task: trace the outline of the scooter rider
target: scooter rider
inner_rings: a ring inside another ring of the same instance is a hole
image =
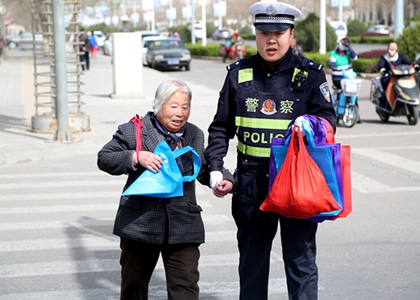
[[[322,66],[304,57],[300,58],[294,55],[290,46],[291,39],[294,35],[294,20],[302,15],[296,7],[276,1],[262,1],[251,4],[250,13],[255,18],[257,54],[243,59],[228,66],[228,73],[220,93],[217,111],[209,128],[209,141],[205,154],[210,167],[210,184],[216,195],[224,190],[219,178],[231,139],[238,137],[236,177],[237,188],[232,199],[232,212],[237,228],[237,237],[240,256],[239,268],[240,284],[240,300],[266,300],[268,296],[268,287],[271,247],[280,223],[282,248],[288,287],[289,299],[300,300],[307,299],[316,300],[318,288],[318,272],[316,262],[316,239],[317,223],[309,221],[283,217],[273,213],[262,212],[259,208],[268,194],[270,145],[272,137],[283,136],[291,122],[296,119],[294,124],[298,125],[299,116],[309,114],[324,118],[335,128],[336,120],[335,112],[330,96],[329,88]]]
[[[381,74],[381,83],[384,92],[379,100],[381,106],[386,106],[387,101],[386,96],[386,92],[389,82],[391,78],[390,74],[390,70],[396,66],[403,64],[411,65],[413,63],[407,59],[404,55],[398,52],[398,44],[395,42],[390,42],[387,49],[387,53],[381,56],[378,65],[378,69]]]
[[[348,38],[342,38],[338,43],[337,48],[330,52],[329,62],[329,66],[332,70],[332,79],[333,83],[336,88],[341,89],[341,80],[344,78],[342,72],[344,70],[352,70],[352,62],[358,59],[357,55],[354,50],[350,47],[350,43]],[[357,123],[361,123],[360,117]],[[357,99],[355,105],[358,107]]]
[[[343,80],[342,70],[347,70],[352,69],[352,62],[358,59],[357,55],[354,50],[350,46],[350,41],[346,38],[342,38],[339,42],[336,49],[330,52],[329,62],[329,66],[332,70],[332,80],[334,85],[339,89],[341,88],[340,82],[342,78]]]

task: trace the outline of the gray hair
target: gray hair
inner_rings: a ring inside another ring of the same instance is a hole
[[[169,79],[162,82],[159,86],[156,91],[155,96],[153,103],[154,114],[157,115],[161,109],[163,105],[172,95],[174,93],[178,91],[187,94],[189,99],[189,103],[191,104],[192,94],[191,90],[186,83],[180,80]]]

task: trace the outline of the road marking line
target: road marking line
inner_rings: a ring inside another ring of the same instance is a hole
[[[407,187],[389,186],[379,182],[371,178],[352,170],[352,188],[356,190],[361,193],[388,193],[407,192],[411,192],[420,191],[420,187]]]
[[[13,201],[11,202],[22,201],[47,200],[55,200],[60,199],[60,201],[68,199],[85,199],[98,198],[103,199],[108,198],[112,198],[116,199],[116,204],[118,200],[121,194],[120,194],[122,190],[115,190],[115,192],[104,191],[96,192],[82,192],[50,193],[46,192],[46,193],[37,192],[36,194],[32,193],[26,194],[2,194],[0,197],[0,202]]]
[[[405,136],[409,136],[420,135],[420,132],[415,132],[399,131],[397,132],[380,132],[361,134],[352,134],[336,136],[336,142],[338,143],[342,142],[339,140],[349,138],[356,138],[358,139],[363,138],[382,137],[391,137],[398,136],[396,137]]]
[[[19,190],[33,188],[50,188],[71,187],[88,187],[111,186],[118,186],[122,188],[125,181],[123,182],[116,180],[86,180],[64,181],[59,181],[54,180],[50,181],[36,181],[13,183],[4,183],[0,184],[0,190],[4,190],[15,189]]]
[[[114,218],[102,218],[100,219],[83,217],[79,219],[81,220],[74,221],[74,219],[67,221],[63,220],[57,221],[50,221],[28,222],[20,222],[0,223],[0,231],[17,230],[25,230],[48,229],[71,228],[86,229],[87,227],[108,226],[113,226],[114,222]],[[225,215],[204,215],[204,213],[202,217],[205,225],[222,225],[228,223],[233,223],[233,219],[229,216]]]
[[[88,231],[88,233],[82,233],[79,237],[75,238],[42,239],[32,240],[8,241],[0,241],[0,252],[30,251],[43,250],[63,249],[80,248],[92,249],[93,248],[99,248],[112,247],[119,250],[119,237],[115,236],[110,233],[110,235],[102,234],[98,237],[99,234],[95,231],[94,233]],[[206,232],[206,243],[215,242],[236,242],[236,231],[219,231],[215,232]]]
[[[351,149],[352,154],[360,155],[380,162],[389,165],[396,167],[399,169],[403,169],[416,174],[420,174],[420,162],[418,161],[408,159],[403,156],[384,152],[385,151],[379,151],[375,149],[369,148],[365,148],[359,149]]]
[[[97,284],[105,286],[103,289],[87,289],[60,291],[35,292],[27,293],[16,293],[5,295],[0,295],[0,300],[19,300],[23,299],[28,300],[40,300],[38,299],[49,300],[63,299],[70,300],[93,299],[111,300],[119,298],[119,286],[111,282],[105,283],[100,279]],[[215,295],[219,295],[223,297],[229,296],[237,299],[239,295],[239,283],[236,281],[210,282],[199,282],[200,290],[200,297],[205,298],[209,297],[213,299]],[[269,294],[287,294],[287,284],[285,278],[273,278],[269,280]],[[166,284],[155,285],[151,284],[149,288],[149,298],[159,300],[167,299]],[[320,285],[317,289],[324,290]]]
[[[86,177],[92,177],[94,176],[99,177],[103,177],[109,179],[114,178],[109,175],[103,172],[99,171],[97,172],[62,172],[40,173],[36,173],[36,175],[32,174],[25,173],[23,174],[0,174],[0,179],[14,179],[35,178],[47,178],[68,177],[79,177],[77,178]]]

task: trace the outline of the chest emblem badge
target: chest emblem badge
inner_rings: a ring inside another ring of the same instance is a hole
[[[268,115],[272,115],[276,113],[277,113],[276,104],[273,100],[269,99],[268,99],[263,102],[263,103],[261,111],[262,113]]]

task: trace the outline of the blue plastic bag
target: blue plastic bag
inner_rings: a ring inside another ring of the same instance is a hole
[[[134,195],[151,196],[149,197],[164,198],[179,197],[184,195],[183,190],[183,182],[191,182],[197,177],[201,167],[201,159],[193,147],[188,146],[172,151],[166,141],[163,141],[156,146],[154,153],[162,158],[161,170],[155,173],[147,169],[123,192],[122,196]],[[188,176],[182,176],[181,172],[177,163],[176,158],[185,154],[191,151],[193,159],[194,173]]]
[[[321,170],[324,176],[330,190],[341,209],[330,212],[322,213],[309,219],[313,221],[320,222],[329,219],[333,219],[343,210],[342,185],[340,190],[340,187],[337,178],[336,172],[339,169],[341,176],[341,160],[337,166],[338,169],[334,167],[334,160],[331,152],[334,151],[335,155],[334,157],[337,157],[340,145],[338,144],[329,144],[320,146],[316,146],[309,127],[305,128],[310,123],[306,124],[303,122],[305,133],[306,131],[306,137],[309,145],[306,148],[309,154]],[[290,136],[285,140],[273,139],[271,147],[270,168],[270,182],[269,186],[271,189],[271,186],[274,181],[275,176],[281,168],[287,153],[287,150],[289,146]],[[335,147],[335,150],[330,148]]]

